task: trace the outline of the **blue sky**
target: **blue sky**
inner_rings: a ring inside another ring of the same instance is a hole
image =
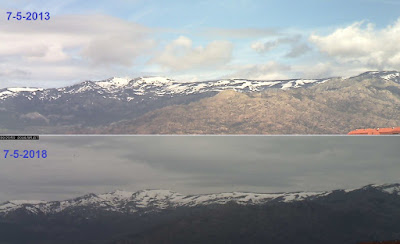
[[[90,1],[38,1],[16,0],[12,1],[0,1],[0,11],[4,13],[0,21],[0,41],[3,46],[0,50],[0,87],[15,86],[31,86],[54,87],[86,80],[105,79],[114,76],[126,76],[133,77],[145,75],[167,76],[180,81],[189,81],[225,78],[271,79],[301,78],[318,78],[332,76],[351,76],[369,70],[400,70],[400,48],[396,43],[400,38],[399,1],[393,0],[305,0],[301,1],[285,0],[189,1],[144,1],[140,0]],[[6,11],[49,11],[53,17],[47,22],[7,21]]]
[[[29,1],[2,1],[2,6],[12,9],[34,10],[52,10],[56,14],[80,14],[101,13],[140,23],[151,27],[184,28],[188,25],[199,27],[238,28],[256,27],[261,28],[269,27],[274,28],[311,28],[331,26],[336,26],[362,20],[369,20],[382,27],[395,21],[398,17],[398,11],[396,7],[400,6],[400,2],[393,0],[335,0],[304,0],[300,1],[286,0],[265,0],[257,1],[251,0],[207,1],[141,1],[137,0],[129,1],[92,1],[55,1],[42,1]]]

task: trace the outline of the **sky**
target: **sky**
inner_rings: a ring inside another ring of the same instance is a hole
[[[359,188],[368,184],[400,183],[400,171],[398,143],[398,137],[377,136],[368,138],[362,137],[324,136],[183,136],[41,136],[39,141],[0,141],[0,148],[12,150],[47,150],[48,157],[44,159],[24,159],[4,158],[4,154],[1,150],[0,165],[0,202],[11,200],[58,200],[74,198],[89,193],[103,193],[117,190],[134,191],[146,189],[164,189],[186,194],[195,194],[239,191],[268,193],[275,192],[318,191]]]
[[[400,2],[396,0],[252,0],[190,1],[132,0],[94,1],[16,0],[12,1],[0,0],[0,68],[0,88],[20,86],[37,87],[60,87],[87,80],[102,80],[113,77],[163,76],[183,82],[228,78],[242,78],[263,80],[297,78],[322,78],[336,76],[346,77],[372,70],[400,70],[400,16],[398,10]],[[9,11],[15,16],[18,11],[25,12],[49,12],[51,19],[46,21],[7,20]]]

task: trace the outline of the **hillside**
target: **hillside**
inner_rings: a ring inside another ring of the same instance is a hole
[[[171,105],[190,103],[206,97],[211,97],[221,91],[232,89],[241,92],[248,93],[272,89],[295,89],[301,87],[310,87],[325,82],[330,79],[318,79],[312,80],[300,79],[268,81],[240,79],[228,79],[193,82],[178,82],[168,78],[160,77],[114,78],[98,81],[86,81],[66,87],[56,88],[33,88],[21,87],[0,89],[0,133],[64,133],[72,128],[86,128],[105,125],[122,120],[134,119],[148,112]]]
[[[391,127],[400,125],[400,85],[397,81],[365,74],[360,76],[344,79],[333,79],[326,82],[312,87],[286,90],[271,89],[263,92],[243,93],[232,91],[224,91],[213,97],[207,98],[185,105],[178,105],[170,106],[150,112],[134,120],[123,121],[93,130],[92,133],[108,133],[117,134],[121,133],[138,134],[345,134],[352,130],[359,128]]]
[[[240,79],[228,79],[193,82],[179,82],[163,77],[114,78],[99,81],[87,81],[66,87],[45,89],[41,88],[8,88],[0,89],[0,133],[41,133],[62,134],[66,133],[85,134],[89,133],[142,134],[343,134],[358,128],[366,128],[399,126],[400,97],[400,73],[395,71],[375,71],[348,78],[272,80],[267,81]]]
[[[166,190],[147,190],[135,192],[118,191],[102,194],[91,194],[63,201],[31,201],[27,200],[11,201],[0,204],[0,243],[266,243],[333,244],[337,243],[352,244],[364,241],[400,239],[399,228],[400,184],[385,184],[383,185],[370,185],[356,189],[318,192],[276,193],[250,193],[236,192],[187,196]]]

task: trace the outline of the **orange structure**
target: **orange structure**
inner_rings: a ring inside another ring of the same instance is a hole
[[[393,241],[380,241],[364,242],[360,242],[357,244],[400,244],[400,240],[395,240]]]
[[[382,128],[370,129],[372,128],[364,129],[357,129],[352,131],[347,134],[350,135],[387,135],[400,134],[400,127],[393,127],[389,128]]]

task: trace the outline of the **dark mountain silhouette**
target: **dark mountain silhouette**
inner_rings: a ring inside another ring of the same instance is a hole
[[[311,193],[306,192],[269,194],[253,193],[228,193],[186,196],[168,191],[142,191],[134,193],[116,192],[96,195],[92,194],[66,201],[52,202],[12,201],[0,205],[1,212],[0,223],[0,243],[273,243],[302,243],[355,244],[361,242],[391,240],[400,239],[400,195],[400,183],[389,185],[371,185],[358,189]]]

